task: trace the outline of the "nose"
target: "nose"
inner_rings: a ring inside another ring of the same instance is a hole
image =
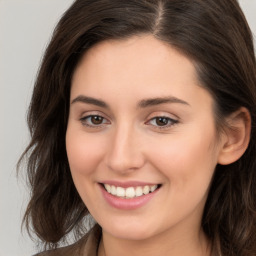
[[[145,161],[142,148],[142,140],[139,132],[135,129],[127,125],[123,125],[116,128],[111,135],[108,149],[109,149],[106,157],[107,161],[107,166],[113,171],[123,175],[128,174],[134,171],[140,169],[144,165]]]

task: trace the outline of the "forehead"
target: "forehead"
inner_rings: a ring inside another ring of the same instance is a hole
[[[158,70],[161,69],[168,69],[168,73],[174,71],[174,64],[176,68],[175,73],[181,67],[189,73],[187,75],[196,80],[196,73],[194,69],[194,66],[191,60],[180,53],[167,43],[159,40],[150,35],[131,36],[131,38],[119,40],[106,40],[95,45],[86,52],[77,68],[78,70],[81,65],[96,65],[100,68],[105,69],[112,68],[118,68],[127,71],[132,70],[133,67],[136,67],[136,73],[144,72],[150,68]],[[161,64],[168,64],[165,67]]]
[[[184,99],[193,95],[200,95],[202,91],[207,92],[200,86],[194,64],[190,59],[183,55],[168,44],[157,39],[150,35],[144,35],[142,36],[136,36],[123,40],[112,40],[104,41],[94,46],[85,53],[81,61],[75,70],[72,82],[71,96],[75,97],[79,94],[83,93],[89,96],[93,96],[97,95],[97,98],[104,98],[107,94],[111,99],[116,100],[116,96],[126,99],[130,96],[134,97],[135,95],[139,98],[148,98],[161,97],[169,95]]]

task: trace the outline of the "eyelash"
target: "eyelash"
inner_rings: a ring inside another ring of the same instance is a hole
[[[146,125],[150,125],[156,129],[161,129],[159,130],[165,129],[169,129],[170,127],[175,125],[179,123],[179,121],[165,116],[155,116],[145,123]],[[102,126],[103,126],[110,123],[107,119],[100,115],[87,115],[89,116],[82,117],[80,120],[82,124],[83,125],[89,127],[89,128],[98,129],[102,128]],[[104,121],[102,122],[104,123],[97,124],[93,124],[92,122],[92,118],[98,118]],[[158,120],[162,119],[162,121],[167,121],[167,124],[162,126],[156,124],[158,118]],[[155,124],[152,124],[153,120]],[[91,121],[88,121],[89,120]]]
[[[93,119],[91,118],[99,118],[106,121],[107,119],[99,115],[87,115],[89,116],[82,117],[80,120],[82,124],[82,125],[86,126],[90,128],[94,128],[95,129],[100,128],[107,123],[108,123],[108,122],[97,124],[93,124],[91,120]],[[88,121],[89,119],[90,120],[89,122],[91,123],[88,123]]]
[[[147,125],[151,125],[152,126],[157,128],[155,129],[169,129],[170,127],[176,125],[174,124],[178,124],[179,121],[175,119],[169,118],[171,117],[161,116],[157,116],[153,118],[152,118],[148,121],[146,123]],[[154,123],[158,122],[157,121],[157,119],[161,119],[167,121],[167,124],[162,126],[155,124],[151,124],[149,123],[153,121],[154,121]]]

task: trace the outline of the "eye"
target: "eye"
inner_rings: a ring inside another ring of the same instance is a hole
[[[178,121],[178,120],[173,119],[169,117],[161,116],[156,116],[158,117],[151,118],[146,124],[154,126],[161,129],[164,128],[168,128],[173,125],[179,122]]]
[[[109,121],[105,118],[99,115],[87,115],[89,116],[82,117],[80,120],[83,125],[95,128],[97,127],[101,127],[101,126],[109,123]]]

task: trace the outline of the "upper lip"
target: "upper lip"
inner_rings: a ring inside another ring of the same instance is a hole
[[[148,186],[160,185],[157,183],[148,182],[134,181],[118,181],[110,180],[106,180],[99,183],[104,184],[106,184],[113,185],[113,186],[126,188],[131,187],[145,186],[150,185]]]

